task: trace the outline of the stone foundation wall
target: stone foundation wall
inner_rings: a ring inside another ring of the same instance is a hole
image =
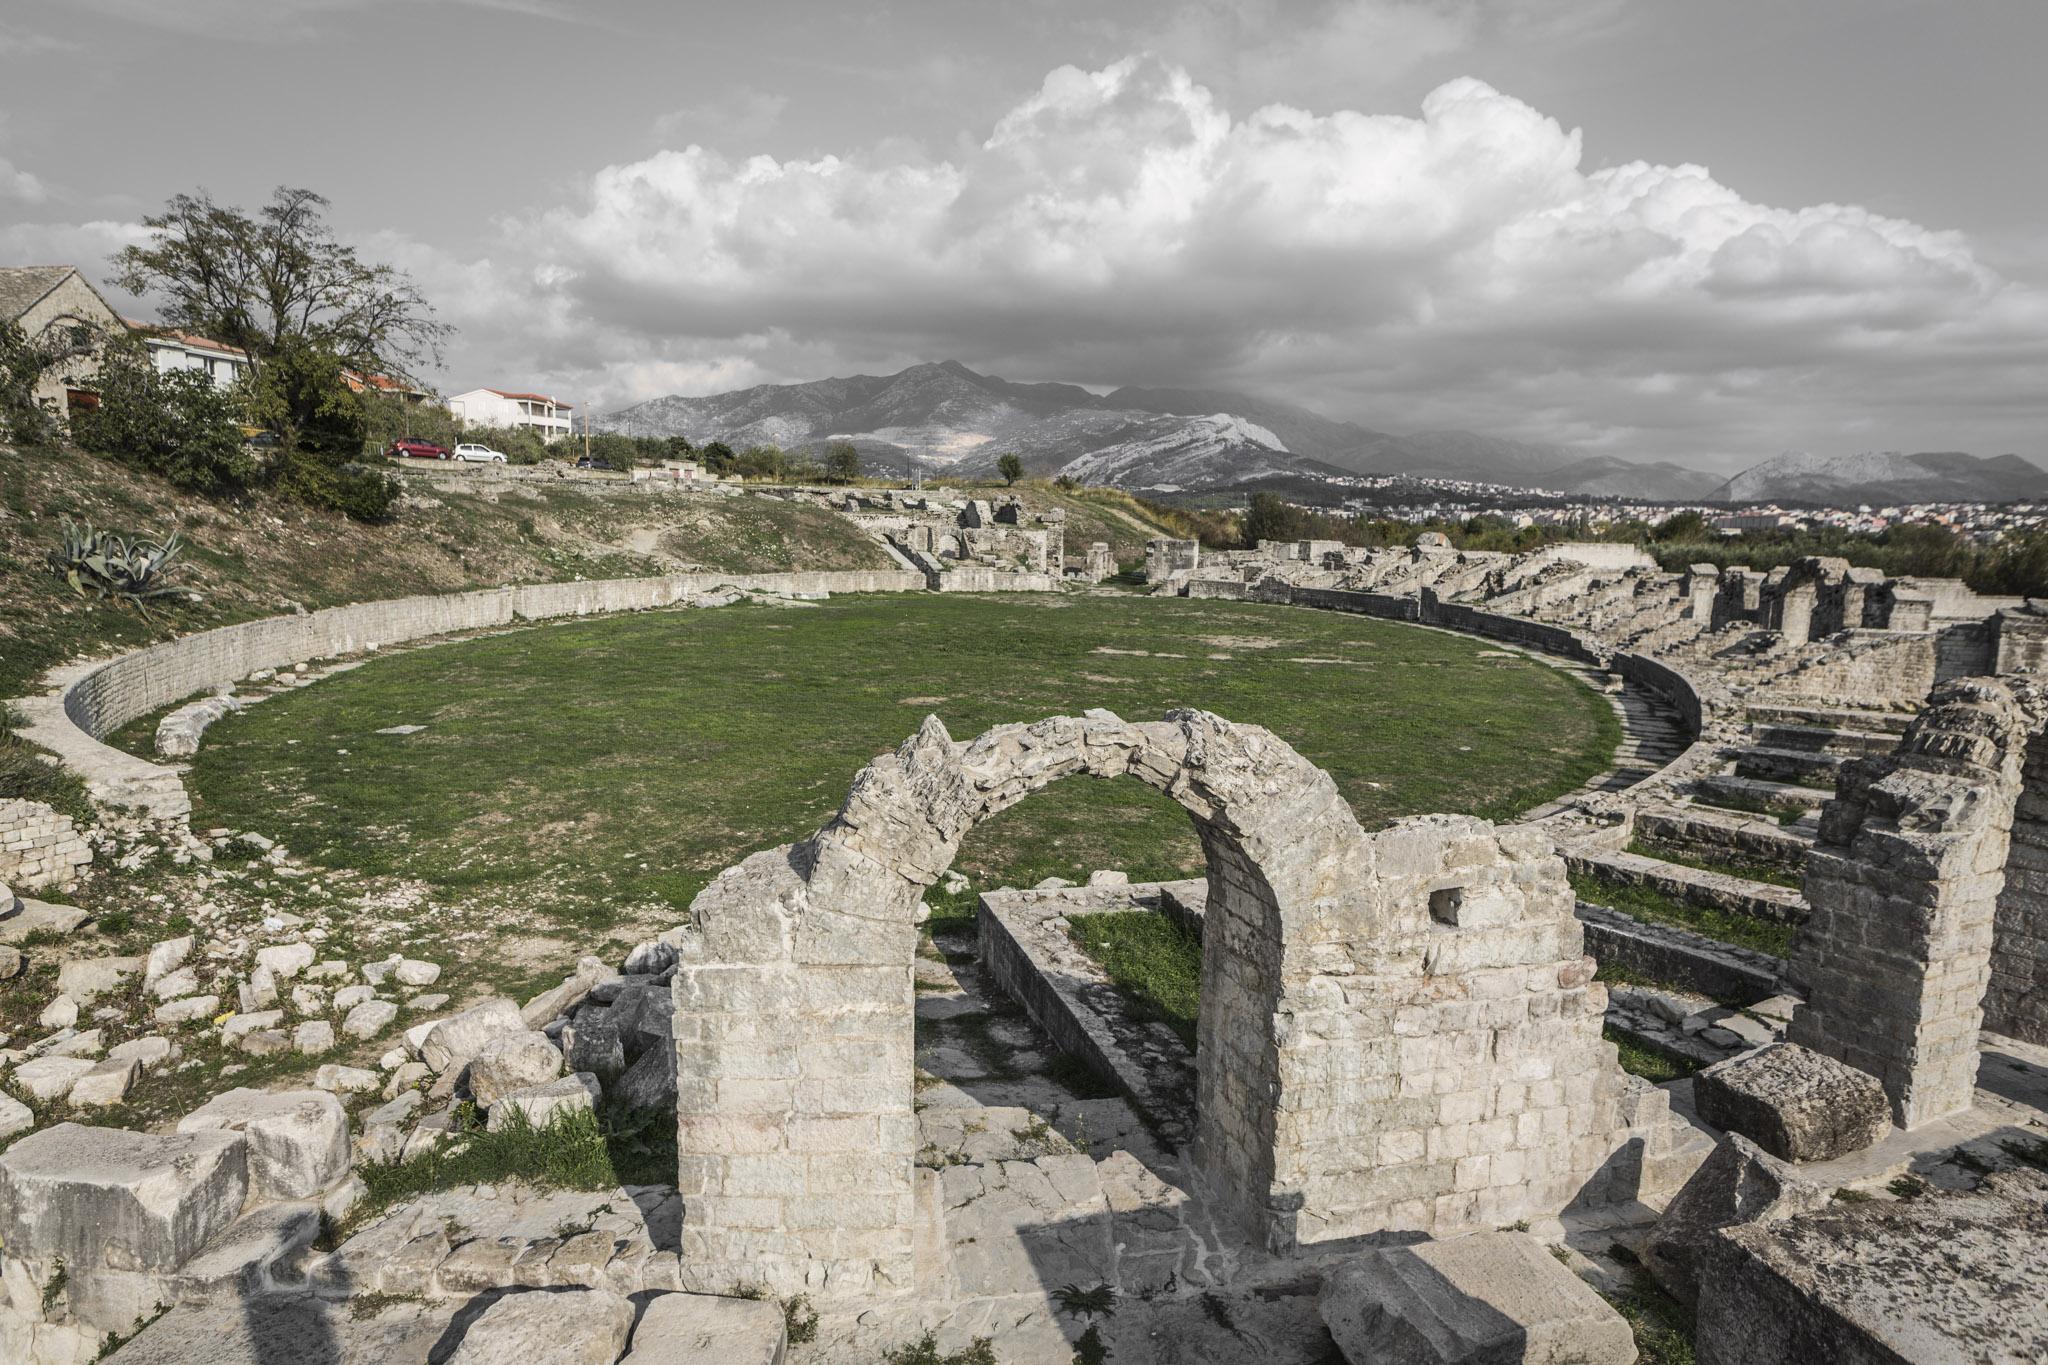
[[[20,889],[39,889],[69,883],[93,859],[93,851],[82,830],[67,816],[45,804],[29,800],[0,800],[0,884]]]
[[[2048,1046],[2048,734],[2035,734],[2029,742],[2023,766],[2023,784],[2015,806],[2004,883],[1996,906],[1989,984],[1984,1003],[1985,1027],[1993,1032]]]

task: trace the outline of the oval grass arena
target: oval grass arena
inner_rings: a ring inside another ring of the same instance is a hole
[[[393,902],[395,918],[418,919],[413,945],[436,947],[506,985],[558,975],[570,957],[631,943],[674,924],[711,875],[750,852],[807,835],[837,809],[856,770],[934,713],[963,741],[993,725],[1100,707],[1139,721],[1185,706],[1268,727],[1331,773],[1367,829],[1416,812],[1451,811],[1507,820],[1607,769],[1621,733],[1607,700],[1566,673],[1484,641],[1372,619],[1261,604],[1109,595],[972,597],[923,594],[845,597],[818,604],[655,612],[517,631],[392,654],[223,720],[210,730],[190,776],[195,824],[263,832],[322,865],[410,884]],[[1182,811],[1138,782],[1072,778],[974,830],[955,865],[981,888],[1117,867],[1137,879],[1200,874],[1202,852]],[[491,953],[482,940],[511,933],[571,950]]]

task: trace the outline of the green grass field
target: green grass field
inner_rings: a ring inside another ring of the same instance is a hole
[[[1361,618],[1252,604],[1110,596],[866,596],[806,607],[753,606],[648,614],[521,631],[395,654],[222,721],[210,731],[191,775],[196,825],[258,830],[319,863],[413,884],[430,908],[413,943],[521,980],[674,923],[710,876],[749,852],[806,835],[838,807],[856,770],[935,712],[960,739],[996,724],[1102,707],[1142,720],[1188,705],[1269,727],[1331,772],[1369,829],[1406,814],[1445,809],[1504,819],[1576,786],[1607,766],[1619,731],[1607,702],[1564,673],[1474,640]],[[1198,871],[1200,848],[1179,808],[1136,782],[1073,780],[1041,794],[974,831],[957,865],[980,885],[1023,884],[1110,866],[1144,879]],[[476,940],[513,933],[535,940],[528,953],[489,954]],[[374,733],[403,723],[427,727],[407,737]]]

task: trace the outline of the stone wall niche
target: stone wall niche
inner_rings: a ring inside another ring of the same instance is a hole
[[[1205,850],[1207,885],[1193,1162],[1206,1202],[1253,1242],[1280,1254],[1390,1231],[1442,1232],[1554,1214],[1570,1203],[1632,1198],[1645,1156],[1665,1151],[1663,1094],[1623,1075],[1600,1031],[1606,990],[1593,982],[1562,863],[1542,834],[1461,817],[1425,817],[1367,836],[1329,777],[1268,731],[1192,710],[1140,725],[1100,711],[996,729],[957,745],[936,718],[857,774],[841,812],[807,841],[754,855],[720,875],[696,900],[674,981],[683,1262],[697,1289],[752,1285],[840,1298],[913,1288],[913,960],[918,905],[975,824],[1064,776],[1136,777],[1186,809]]]

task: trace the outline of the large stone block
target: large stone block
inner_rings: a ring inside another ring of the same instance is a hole
[[[497,1036],[486,1042],[469,1063],[466,1074],[470,1093],[478,1104],[487,1108],[511,1092],[545,1084],[562,1074],[563,1055],[543,1033],[521,1032]]]
[[[782,1365],[787,1331],[783,1312],[771,1302],[671,1292],[650,1299],[633,1334],[632,1348],[619,1365]]]
[[[1338,1346],[1351,1365],[1511,1365],[1631,1365],[1638,1355],[1628,1323],[1595,1292],[1525,1232],[1494,1232],[1366,1252],[1327,1277],[1318,1308]]]
[[[1824,1161],[1869,1147],[1891,1127],[1891,1109],[1879,1080],[1838,1060],[1794,1044],[1780,1042],[1708,1067],[1695,1077],[1694,1104],[1702,1120],[1727,1132],[1743,1134],[1772,1155],[1791,1161]]]
[[[631,1301],[607,1290],[578,1290],[514,1293],[498,1299],[470,1324],[448,1365],[613,1365],[624,1348],[635,1317]]]
[[[421,1043],[421,1060],[438,1073],[464,1066],[491,1041],[502,1036],[523,1034],[529,1031],[518,1006],[511,1001],[502,998],[488,1000],[461,1013],[440,1021],[426,1034]]]
[[[326,1191],[346,1175],[349,1167],[349,1139],[347,1114],[334,1094],[319,1090],[273,1093],[238,1087],[216,1097],[178,1122],[179,1133],[196,1133],[219,1130],[244,1133],[248,1142],[249,1179],[252,1192],[258,1199],[305,1199]]]
[[[1777,1220],[1826,1206],[1833,1196],[1827,1187],[1799,1179],[1796,1170],[1767,1153],[1741,1134],[1731,1134],[1727,1142],[1718,1146],[1666,1208],[1644,1246],[1643,1261],[1663,1288],[1689,1307],[1697,1302],[1699,1267],[1719,1231],[1726,1227]]]
[[[61,1256],[76,1271],[108,1270],[154,1272],[173,1271],[240,1213],[248,1188],[247,1144],[242,1134],[212,1131],[157,1135],[63,1123],[21,1139],[0,1156],[0,1243],[12,1257],[45,1261]]]

